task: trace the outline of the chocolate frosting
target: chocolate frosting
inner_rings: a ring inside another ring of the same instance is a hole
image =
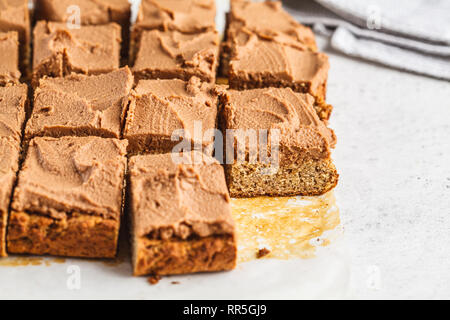
[[[318,91],[321,85],[326,82],[329,68],[329,64],[327,55],[320,53],[301,50],[297,48],[268,40],[263,40],[251,32],[241,29],[239,36],[239,42],[236,47],[230,63],[230,72],[241,79],[259,81],[263,78],[277,79],[289,82],[297,82],[310,83],[311,88],[310,92],[315,95]]]
[[[0,137],[0,210],[4,213],[8,211],[9,204],[14,182],[16,179],[16,173],[19,166],[20,142],[16,140],[11,137]]]
[[[4,87],[0,87],[0,137],[10,137],[18,141],[21,140],[23,124],[24,124],[26,114],[28,87],[24,84],[18,85]]]
[[[175,30],[185,33],[196,33],[215,30],[215,15],[216,13],[215,0],[142,0],[141,7],[137,19],[135,27],[145,29]]]
[[[133,84],[133,77],[129,69],[126,67],[113,72],[96,76],[72,75],[65,78],[53,78],[41,79],[40,84],[34,95],[34,107],[32,115],[27,124],[25,134],[28,139],[37,135],[61,136],[75,133],[79,135],[87,135],[91,134],[119,138],[124,120],[128,98]]]
[[[106,139],[95,137],[75,137],[53,138],[45,137],[34,139],[30,142],[27,155],[14,196],[13,205],[14,210],[45,215],[57,219],[62,219],[73,213],[94,215],[116,220],[120,218],[122,204],[123,182],[126,163],[126,152],[127,142],[115,139]]]
[[[120,53],[121,31],[120,26],[114,23],[98,26],[81,26],[80,29],[69,29],[65,23],[39,21],[34,30],[34,46],[33,69],[45,74],[51,74],[55,76],[62,76],[72,72],[87,74],[95,74],[108,72],[119,68]],[[56,67],[47,67],[51,60],[57,59],[61,59],[62,66],[58,66],[59,70],[52,70]],[[43,68],[46,72],[42,71]]]
[[[4,85],[8,83],[18,83],[20,78],[21,74],[18,67],[19,65],[19,49],[18,32],[9,32],[7,33],[0,33],[0,85]]]
[[[129,137],[142,134],[151,135],[162,137],[169,139],[174,131],[178,129],[184,129],[193,140],[195,136],[194,129],[194,122],[199,121],[202,125],[202,139],[205,132],[210,129],[214,129],[216,124],[218,98],[214,85],[203,83],[197,78],[193,77],[188,83],[181,80],[143,80],[139,82],[131,99],[128,115],[128,120],[125,127],[124,133],[124,137]],[[212,143],[213,135],[210,140],[198,142],[208,145]]]
[[[204,237],[221,234],[233,234],[234,230],[229,197],[222,166],[213,158],[195,152],[184,156],[187,163],[198,157],[203,160],[195,164],[174,164],[171,154],[138,156],[130,158],[130,175],[132,199],[131,207],[134,223],[134,232],[139,236],[155,236],[162,239],[167,239],[173,237],[184,239],[194,236]]]
[[[143,32],[140,43],[140,48],[137,55],[134,67],[132,68],[133,72],[144,72],[148,70],[165,73],[169,72],[173,75],[169,78],[178,78],[185,73],[207,79],[211,81],[215,80],[219,48],[219,37],[217,32],[208,32],[197,34],[183,34],[176,31],[162,32],[157,30]]]
[[[51,21],[66,22],[70,15],[67,9],[71,6],[75,5],[80,8],[81,16],[81,25],[98,25],[105,24],[112,21],[116,21],[112,15],[114,11],[117,12],[130,11],[130,4],[128,0],[38,0],[38,6],[40,10],[45,11],[46,18]]]
[[[234,39],[240,29],[244,28],[260,37],[261,38],[292,46],[300,49],[307,50],[317,51],[317,48],[314,35],[310,28],[303,26],[294,19],[287,12],[283,10],[281,1],[274,1],[256,2],[244,0],[231,0],[231,9],[229,19],[230,23],[228,31],[228,37]]]
[[[313,107],[314,99],[311,95],[307,94],[296,93],[289,88],[266,88],[241,91],[229,90],[227,103],[224,110],[226,117],[226,129],[266,129],[270,131],[277,128],[281,133],[280,150],[280,162],[309,158],[316,159],[329,158],[331,149],[336,145],[336,138],[333,131],[327,127],[318,117]],[[248,144],[245,149],[248,153]],[[241,144],[238,148],[244,148]]]

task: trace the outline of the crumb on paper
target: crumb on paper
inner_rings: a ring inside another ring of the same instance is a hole
[[[257,253],[257,258],[260,259],[268,255],[271,251],[266,248],[264,248],[260,249]]]
[[[172,281],[171,284],[173,285],[177,285],[181,283],[178,281]]]
[[[155,275],[153,275],[149,277],[147,281],[152,285],[156,285],[161,280],[161,276]]]

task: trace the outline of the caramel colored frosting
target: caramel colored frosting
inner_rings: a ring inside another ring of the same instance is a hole
[[[127,12],[129,16],[130,8],[130,4],[128,0],[37,0],[37,9],[40,15],[40,18],[45,19],[50,21],[65,22],[74,14],[68,9],[72,6],[76,6],[80,8],[80,23],[83,25],[99,25],[114,21],[121,20],[114,16],[117,15],[121,12]]]
[[[26,139],[36,136],[52,136],[57,137],[67,135],[77,135],[81,136],[92,135],[119,138],[124,121],[128,97],[133,84],[133,77],[129,68],[125,67],[116,71],[95,76],[73,75],[63,78],[53,78],[41,79],[39,87],[35,91],[33,112],[25,130]]]
[[[124,138],[130,139],[130,146],[134,145],[133,140],[141,136],[149,135],[170,140],[171,137],[175,130],[183,129],[190,136],[192,141],[208,145],[213,142],[213,136],[211,135],[210,139],[203,140],[206,131],[215,128],[216,124],[218,99],[214,85],[203,83],[197,78],[193,77],[188,83],[181,80],[143,80],[139,82],[131,98],[126,125],[124,131]],[[195,122],[202,127],[201,136],[197,138],[194,129]]]
[[[327,55],[320,53],[301,50],[297,48],[268,40],[263,40],[254,34],[241,30],[239,37],[239,43],[236,45],[234,53],[230,63],[230,73],[242,80],[251,81],[262,81],[267,77],[279,81],[301,83],[309,83],[311,94],[316,94],[319,90],[321,85],[326,82],[329,68],[329,64]]]
[[[160,78],[180,78],[187,80],[192,76],[197,76],[206,81],[214,82],[219,52],[219,37],[217,32],[206,32],[198,34],[185,34],[175,31],[162,32],[158,30],[153,30],[144,32],[141,38],[139,49],[133,69],[133,72],[143,74],[148,73]]]
[[[234,224],[231,214],[230,200],[222,166],[213,158],[195,152],[184,156],[183,164],[174,164],[172,154],[138,156],[130,158],[129,166],[130,186],[132,198],[130,205],[133,221],[133,230],[138,237],[144,236],[161,239],[177,238],[186,239],[192,236],[205,237],[213,235],[234,234]],[[192,162],[197,157],[200,161]]]
[[[314,99],[311,95],[293,92],[290,88],[266,88],[241,91],[229,90],[227,103],[224,110],[227,129],[252,129],[256,130],[265,129],[270,132],[274,129],[278,129],[280,133],[280,161],[299,159],[321,159],[330,157],[330,149],[336,145],[336,138],[333,131],[327,127],[318,117],[313,107]],[[241,144],[238,148],[243,148]],[[248,144],[246,148],[248,152]]]
[[[44,137],[34,139],[30,142],[24,165],[19,175],[18,185],[15,191],[12,208],[16,211],[41,214],[57,219],[64,219],[70,214],[86,214],[99,216],[110,219],[119,219],[121,213],[124,175],[126,166],[126,152],[127,142],[115,139],[106,139],[95,137],[69,137],[57,138]]]
[[[2,211],[4,213],[8,211],[9,204],[12,190],[14,182],[16,179],[16,173],[18,169],[19,165],[20,142],[10,137],[0,137],[0,212],[0,218]]]
[[[39,21],[34,30],[34,47],[33,70],[44,75],[63,76],[71,72],[86,74],[98,74],[112,71],[119,67],[120,54],[121,32],[120,26],[114,23],[98,26],[82,26],[78,29],[69,29],[66,23],[60,23]]]
[[[0,33],[0,85],[4,85],[8,83],[18,83],[21,74],[19,70],[19,51],[18,32],[9,32],[7,33]]]
[[[300,49],[316,51],[317,49],[314,35],[310,28],[303,26],[294,19],[283,9],[281,1],[274,1],[256,2],[244,0],[232,0],[229,21],[228,37],[234,38],[239,29],[244,28],[264,39],[271,40],[280,43],[289,45]]]
[[[22,134],[22,130],[26,115],[28,87],[24,84],[18,85],[4,87],[0,87],[0,137],[10,137],[20,142]]]
[[[186,33],[196,33],[215,30],[215,15],[216,13],[215,0],[142,0],[135,27],[148,30],[152,29],[169,30],[174,30]]]

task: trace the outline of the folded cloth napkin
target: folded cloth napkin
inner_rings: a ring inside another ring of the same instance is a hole
[[[369,1],[351,0],[283,0],[286,9],[301,22],[313,26],[316,32],[331,37],[331,47],[345,54],[373,61],[393,67],[442,79],[450,80],[450,0],[375,0]]]

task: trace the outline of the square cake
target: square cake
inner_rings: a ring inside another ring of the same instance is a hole
[[[18,83],[20,78],[21,74],[19,70],[19,48],[18,33],[14,31],[15,32],[0,33],[0,86],[4,86],[8,84],[13,84]]]
[[[6,256],[6,236],[9,208],[12,190],[16,180],[16,174],[19,168],[19,162],[22,133],[24,123],[29,106],[28,95],[28,87],[23,84],[21,85],[10,85],[6,87],[0,87],[0,180],[1,184],[0,189],[0,256]]]
[[[214,134],[212,130],[216,128],[216,124],[218,109],[218,96],[214,85],[203,83],[197,78],[192,78],[187,82],[178,79],[170,80],[144,80],[140,81],[131,97],[123,137],[129,141],[129,150],[130,154],[149,153],[169,153],[181,142],[177,139],[171,139],[176,130],[184,130],[180,136],[190,142],[190,148],[212,155],[214,139]]]
[[[0,139],[0,209],[0,257],[7,256],[6,247],[6,239],[9,207],[11,198],[12,190],[16,180],[16,175],[19,168],[20,142],[11,137],[7,137],[1,136]]]
[[[105,74],[89,76],[83,75],[73,75],[62,78],[48,78],[40,80],[39,85],[34,94],[34,108],[25,130],[25,139],[29,140],[36,136],[47,136],[58,137],[71,135],[80,136],[98,136],[110,138],[120,138],[122,128],[124,124],[129,95],[133,84],[133,77],[129,69],[127,67]]]
[[[20,48],[20,60],[19,64],[24,75],[28,72],[30,52],[30,40],[31,36],[30,25],[30,16],[28,6],[28,0],[2,0],[0,3],[0,32],[16,31],[18,33]]]
[[[120,64],[121,27],[114,23],[97,26],[82,26],[78,29],[69,28],[65,23],[39,21],[34,28],[33,84],[34,88],[38,85],[39,79],[45,76],[50,77],[62,77],[75,73],[88,75],[92,75],[110,72],[119,68]]]
[[[223,44],[222,60],[223,74],[225,77],[228,73],[228,66],[233,43],[235,42],[240,30],[244,29],[265,39],[269,39],[278,43],[289,45],[307,51],[317,51],[317,47],[314,34],[311,29],[299,23],[283,9],[281,1],[271,1],[257,2],[245,0],[232,0],[230,13],[227,16],[226,39]]]
[[[231,214],[230,200],[222,166],[214,159],[200,153],[188,153],[175,160],[172,154],[133,156],[129,162],[128,193],[132,240],[132,262],[135,275],[162,275],[229,270],[235,268],[237,252],[234,223]],[[199,156],[200,161],[192,161]]]
[[[225,153],[227,157],[225,164],[227,181],[231,197],[277,196],[286,196],[303,195],[307,196],[322,195],[335,187],[338,180],[338,175],[331,159],[331,148],[335,147],[336,139],[334,133],[319,119],[313,107],[314,98],[308,94],[297,93],[288,88],[267,88],[239,91],[229,90],[227,99],[223,99],[221,126],[226,136]]]
[[[219,34],[215,31],[210,31],[194,34],[186,34],[175,31],[165,31],[154,30],[143,32],[137,47],[136,58],[132,69],[137,81],[143,79],[165,79],[178,78],[186,81],[195,76],[206,82],[215,82],[219,53]]]
[[[255,34],[242,28],[237,35],[233,46],[228,72],[230,88],[240,90],[271,87],[277,87],[281,88],[288,87],[299,93],[310,93],[315,99],[315,108],[319,116],[322,120],[329,119],[333,107],[325,103],[329,65],[328,56],[323,53],[308,51],[292,46],[284,44],[268,39],[262,38]]]
[[[8,229],[7,241],[8,253],[99,258],[110,258],[115,257],[122,209],[125,171],[127,162],[126,157],[127,142],[115,139],[107,139],[96,137],[65,137],[61,138],[37,137],[30,142],[23,168],[19,173],[18,184],[14,193]]]
[[[37,20],[42,20],[58,22],[78,22],[73,16],[75,12],[74,6],[79,8],[80,16],[79,23],[82,25],[102,25],[114,22],[122,27],[123,53],[127,53],[126,49],[129,37],[129,32],[131,16],[131,6],[129,0],[37,0],[35,4]]]
[[[10,137],[12,138],[20,143],[22,136],[22,132],[27,113],[29,112],[28,89],[27,85],[23,84],[18,85],[13,85],[5,87],[0,87],[0,137]]]
[[[215,30],[215,21],[216,9],[215,0],[142,0],[141,2],[136,21],[132,28],[131,55],[134,58],[136,50],[135,46],[138,45],[141,35],[144,30],[178,31],[182,33],[190,34],[201,33]]]

